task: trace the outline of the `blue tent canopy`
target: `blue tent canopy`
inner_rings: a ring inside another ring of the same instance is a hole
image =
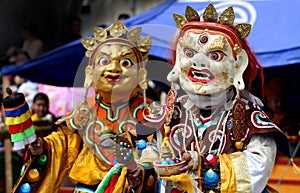
[[[191,6],[201,14],[207,5],[212,2],[216,8],[219,14],[228,6],[232,6],[235,12],[236,23],[241,23],[245,22],[253,25],[251,33],[247,39],[264,68],[281,66],[300,63],[300,31],[298,13],[300,9],[300,2],[291,0],[279,1],[281,0],[264,0],[242,1],[222,1],[186,0],[168,0],[163,3],[141,14],[128,19],[124,22],[128,27],[141,26],[144,35],[151,35],[153,40],[153,45],[150,51],[150,55],[156,57],[164,59],[169,57],[168,53],[171,41],[176,29],[172,14],[177,13],[184,15],[185,9],[187,5]],[[4,66],[2,69],[2,74],[18,74],[33,81],[58,86],[73,86],[74,79],[84,56],[85,50],[79,40],[66,44],[20,66]]]

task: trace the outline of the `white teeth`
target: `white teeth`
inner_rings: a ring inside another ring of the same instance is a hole
[[[192,72],[193,78],[195,78],[200,80],[207,79],[205,80],[210,80],[210,78],[209,74],[201,72],[193,71]]]

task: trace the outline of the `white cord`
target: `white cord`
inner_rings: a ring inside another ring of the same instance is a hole
[[[183,133],[184,133],[183,139],[183,143],[184,151],[187,152],[186,145],[186,140],[185,142],[186,136],[186,130],[188,118],[188,110],[186,110],[186,117],[184,127],[184,129]]]
[[[194,122],[191,120],[193,130],[194,138],[195,138],[197,150],[199,154],[201,153],[198,139],[196,132],[196,130]],[[190,114],[192,120],[194,119],[194,117],[191,111],[190,112],[189,110]]]
[[[231,111],[227,111],[227,113],[224,120],[222,124],[223,126],[222,132],[223,134],[221,137],[221,138],[219,146],[219,152],[217,153],[220,153],[223,141],[225,133],[226,126],[227,124],[227,120],[229,116],[230,112]]]
[[[209,153],[211,153],[213,145],[214,145],[216,138],[216,137],[218,133],[218,129],[223,118],[225,111],[223,111],[220,118],[219,118],[217,126],[215,130],[215,132],[214,137],[209,149]]]
[[[144,106],[147,106],[146,97],[146,89],[143,89],[143,98]]]

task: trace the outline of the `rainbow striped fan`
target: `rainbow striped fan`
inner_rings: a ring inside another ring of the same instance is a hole
[[[12,93],[12,91],[8,88],[7,87],[6,92],[10,95],[3,99],[3,104],[6,118],[5,119],[5,123],[8,127],[8,130],[11,137],[11,141],[15,144],[14,145],[15,150],[25,149],[25,145],[32,143],[36,140],[35,129],[32,122],[31,117],[31,112],[28,105],[25,100],[24,94],[20,93]]]

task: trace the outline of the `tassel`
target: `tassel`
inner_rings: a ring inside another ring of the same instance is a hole
[[[294,162],[292,158],[291,161],[293,165],[293,170],[295,174],[300,176],[300,167],[298,167]]]
[[[295,164],[293,159],[297,153],[299,149],[300,145],[300,141],[299,141],[295,149],[294,150],[291,160],[291,162],[293,165],[293,170],[295,174],[300,176],[300,167]]]

